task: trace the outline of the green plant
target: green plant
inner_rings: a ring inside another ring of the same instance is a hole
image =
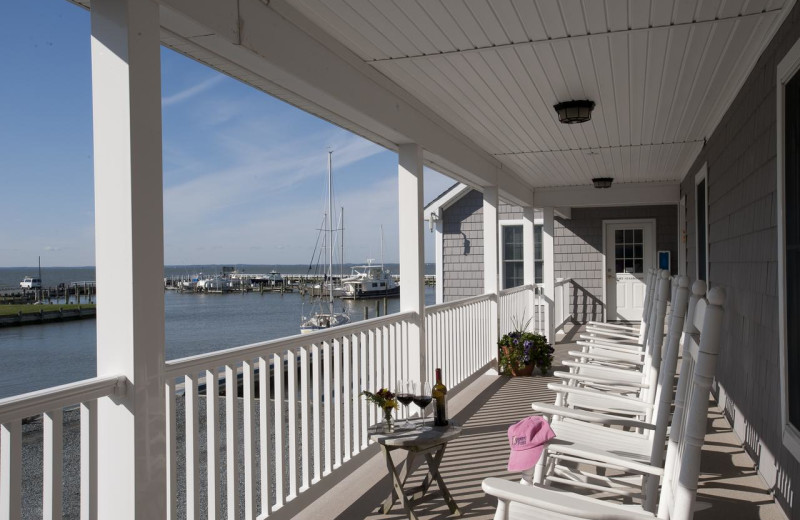
[[[554,348],[547,342],[546,335],[526,331],[530,319],[521,325],[512,319],[515,330],[503,336],[498,342],[500,371],[504,373],[510,373],[532,365],[540,368],[543,374],[547,373],[552,365]]]

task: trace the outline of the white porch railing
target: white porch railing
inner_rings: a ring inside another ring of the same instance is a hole
[[[301,335],[168,362],[166,376],[169,518],[176,518],[178,462],[185,468],[186,518],[200,517],[201,501],[205,500],[211,518],[237,518],[243,504],[245,520],[276,511],[368,446],[367,426],[383,419],[359,394],[364,389],[375,391],[381,387],[393,387],[396,379],[406,377],[408,366],[406,326],[416,316],[412,313],[402,313],[365,321],[307,335]],[[205,475],[201,474],[200,451],[200,403],[205,399],[205,445],[225,447],[227,515],[221,513],[220,456],[218,450],[206,450]],[[176,409],[182,402],[184,409],[185,453],[178,453]],[[218,393],[212,390],[218,387],[224,378],[224,407],[220,406]],[[224,442],[218,424],[220,411],[224,411]],[[176,398],[182,384],[183,399]],[[239,414],[243,421],[240,439]],[[240,376],[242,398],[238,400]]]
[[[555,332],[562,331],[567,322],[573,320],[573,314],[571,310],[572,302],[572,287],[573,283],[571,278],[566,279],[557,279],[554,285],[554,300],[553,305]]]
[[[400,313],[306,335],[300,335],[167,362],[165,372],[168,518],[175,519],[184,508],[188,519],[207,516],[249,519],[272,515],[368,446],[367,426],[383,420],[375,407],[366,403],[359,392],[384,387],[394,388],[395,381],[409,377],[408,325],[419,318],[413,313]],[[20,518],[20,489],[22,478],[22,418],[43,414],[45,471],[43,488],[44,518],[58,518],[62,502],[62,412],[65,407],[81,406],[81,507],[85,518],[96,518],[96,462],[97,430],[96,399],[125,390],[124,380],[104,377],[11,398],[0,400],[0,519]],[[492,295],[484,295],[426,308],[425,315],[427,377],[432,379],[434,367],[442,367],[446,383],[451,389],[492,364],[497,349],[491,320],[498,320],[501,335],[513,327],[512,317],[534,317],[533,325],[538,331],[544,324],[547,302],[534,286],[524,286]]]
[[[442,368],[444,384],[451,388],[456,386],[478,371],[492,360],[496,339],[491,337],[491,330],[489,320],[492,313],[491,307],[494,299],[493,295],[481,295],[425,308],[426,353],[428,380],[433,381],[435,368]]]
[[[499,315],[500,319],[499,332],[501,336],[527,324],[527,330],[546,334],[547,330],[546,324],[549,310],[544,297],[541,292],[541,288],[534,285],[526,285],[500,291],[499,296]]]
[[[42,510],[44,518],[62,518],[64,453],[63,411],[69,408],[80,407],[80,504],[81,518],[97,518],[97,480],[96,476],[97,440],[97,399],[124,392],[126,387],[125,378],[120,377],[92,378],[91,379],[16,396],[0,400],[0,519],[22,519],[22,492],[21,485],[23,478],[22,441],[23,434],[22,429],[23,419],[42,417],[43,427],[43,460],[42,485],[43,495]]]

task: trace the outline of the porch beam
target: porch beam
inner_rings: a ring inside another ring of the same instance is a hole
[[[127,380],[127,390],[120,395],[102,398],[97,401],[97,489],[91,491],[97,495],[97,518],[139,519],[163,518],[166,514],[166,484],[164,363],[163,220],[160,47],[159,6],[154,0],[92,0],[91,37],[95,203],[96,278],[103,302],[97,308],[97,373],[98,377],[123,375]]]
[[[424,321],[422,317],[424,312],[424,253],[423,230],[424,226],[423,211],[423,174],[422,147],[414,143],[400,145],[398,155],[399,237],[399,266],[401,278],[400,291],[400,312],[413,312],[417,314],[417,320],[408,326],[409,370],[408,379],[425,382],[427,375],[425,352]]]
[[[621,206],[640,205],[673,205],[679,203],[680,191],[680,183],[624,183],[615,185],[607,189],[596,189],[591,186],[576,186],[557,188],[538,188],[534,194],[534,207],[556,207],[560,208]]]

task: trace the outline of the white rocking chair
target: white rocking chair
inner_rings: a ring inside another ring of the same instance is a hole
[[[497,478],[485,479],[482,486],[485,492],[498,498],[495,520],[524,519],[562,520],[583,518],[596,520],[632,519],[690,520],[693,516],[699,471],[701,450],[705,433],[708,408],[708,395],[715,371],[724,311],[722,307],[726,296],[722,289],[714,288],[709,292],[708,299],[698,301],[691,323],[698,329],[698,333],[686,333],[681,374],[676,395],[674,416],[664,466],[634,463],[622,456],[609,462],[629,472],[660,477],[662,481],[657,513],[648,512],[642,505],[620,504],[574,493],[536,486],[527,486]]]

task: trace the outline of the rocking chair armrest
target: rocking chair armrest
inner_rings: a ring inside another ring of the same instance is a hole
[[[651,385],[645,383],[615,379],[609,377],[595,376],[591,376],[578,373],[577,374],[563,371],[556,371],[553,375],[562,379],[566,379],[571,381],[584,382],[590,384],[600,384],[608,386],[618,386],[628,388],[635,388],[640,389],[647,388]]]
[[[545,403],[535,402],[532,405],[533,410],[541,413],[547,416],[560,416],[595,424],[623,426],[646,429],[651,430],[655,430],[655,425],[650,423],[627,418],[580,410]]]
[[[655,518],[651,513],[634,511],[622,506],[608,502],[603,502],[573,493],[562,492],[535,486],[528,486],[491,476],[483,481],[482,488],[485,493],[497,497],[499,501],[498,509],[506,512],[510,501],[532,507],[578,518],[589,520],[642,520]]]
[[[587,327],[581,337],[606,337],[613,341],[625,341],[638,342],[639,338],[638,334],[628,333],[621,331],[616,331],[602,330],[595,327]]]
[[[618,352],[622,353],[637,354],[644,352],[643,347],[637,345],[615,344],[599,343],[580,340],[576,343],[585,349],[585,351],[590,352],[596,349],[598,349]]]
[[[603,352],[599,351],[588,352],[570,351],[567,353],[574,358],[589,359],[596,361],[628,364],[638,366],[644,366],[644,361],[630,359],[620,355],[614,355],[618,353],[607,351]],[[644,355],[643,351],[642,353],[630,353],[631,356],[635,355],[640,357]]]
[[[636,374],[636,381],[640,383],[641,377],[641,372],[635,371],[630,368],[621,368],[617,367],[601,366],[591,363],[586,363],[570,360],[562,360],[562,366],[577,370],[579,375],[582,369],[602,371],[609,374],[614,374],[620,377],[632,377],[633,374]]]
[[[628,342],[616,341],[612,339],[581,335],[581,339],[578,340],[578,344],[585,346],[610,346],[626,348],[633,350],[645,350],[645,345],[636,341]]]
[[[644,402],[637,397],[630,397],[617,394],[599,391],[560,384],[548,383],[547,388],[557,393],[566,395],[570,394],[580,396],[600,398],[608,402],[623,404],[627,407],[643,413],[653,409],[653,404]]]
[[[634,325],[627,325],[615,323],[593,321],[589,321],[586,325],[588,327],[592,327],[613,329],[617,329],[625,331],[637,332],[637,334],[640,329],[641,325],[638,326]]]

